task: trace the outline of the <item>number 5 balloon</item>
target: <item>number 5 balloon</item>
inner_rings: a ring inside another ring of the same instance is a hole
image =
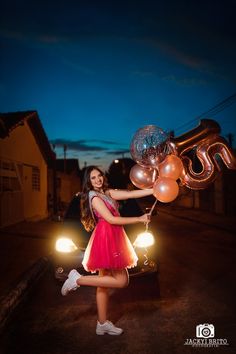
[[[209,186],[216,178],[221,168],[216,155],[219,155],[226,166],[230,169],[236,169],[236,159],[231,148],[228,145],[227,141],[222,137],[218,135],[220,131],[220,127],[217,122],[209,119],[203,119],[198,127],[176,138],[170,138],[169,145],[171,152],[182,158],[184,168],[180,177],[183,184],[192,189],[203,189]],[[186,154],[192,149],[202,165],[202,171],[198,172],[194,171],[191,159]]]

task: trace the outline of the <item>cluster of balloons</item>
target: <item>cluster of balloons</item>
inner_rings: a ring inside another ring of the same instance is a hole
[[[217,122],[209,119],[200,120],[200,123],[198,127],[176,138],[171,137],[160,128],[153,125],[149,125],[139,129],[135,134],[132,140],[130,149],[131,155],[137,164],[132,167],[130,171],[130,179],[135,186],[141,189],[153,188],[153,193],[157,200],[165,203],[173,201],[179,195],[179,186],[178,181],[192,189],[204,189],[216,179],[217,175],[221,168],[217,155],[220,156],[224,164],[231,169],[236,169],[236,159],[231,148],[228,145],[226,140],[219,136],[220,128]],[[193,157],[197,157],[202,167],[201,172],[195,171],[193,162],[188,155],[190,151]]]

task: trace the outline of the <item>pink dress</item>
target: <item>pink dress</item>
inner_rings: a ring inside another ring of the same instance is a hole
[[[84,258],[82,263],[86,271],[95,272],[101,269],[119,269],[130,268],[136,266],[138,258],[133,248],[131,243],[126,234],[123,227],[119,225],[114,225],[109,223],[95,210],[93,210],[97,223],[95,228],[91,236],[85,252]],[[119,216],[118,203],[110,197],[97,192],[91,191],[89,194],[90,205],[93,198],[98,197],[102,199],[106,206],[114,216]]]

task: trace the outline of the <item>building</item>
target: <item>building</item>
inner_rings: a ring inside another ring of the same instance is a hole
[[[75,194],[81,191],[81,181],[79,164],[78,159],[71,158],[65,159],[56,159],[56,188],[57,202],[59,215],[63,216],[63,213]]]
[[[0,227],[4,226],[25,220],[34,220],[44,218],[48,216],[48,195],[51,194],[54,198],[54,185],[53,180],[55,177],[54,168],[55,170],[55,154],[52,150],[49,142],[38,115],[36,111],[23,111],[25,112],[0,113]]]

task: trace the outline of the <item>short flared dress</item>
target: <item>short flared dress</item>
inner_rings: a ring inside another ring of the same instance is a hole
[[[89,198],[90,206],[96,220],[96,226],[91,236],[85,252],[82,264],[85,270],[92,273],[102,269],[121,269],[133,267],[137,265],[138,258],[130,241],[123,227],[123,226],[111,224],[104,219],[97,211],[92,209],[92,199],[95,197],[99,197],[114,216],[120,216],[118,209],[118,203],[109,196],[104,194],[93,191],[89,191]]]

